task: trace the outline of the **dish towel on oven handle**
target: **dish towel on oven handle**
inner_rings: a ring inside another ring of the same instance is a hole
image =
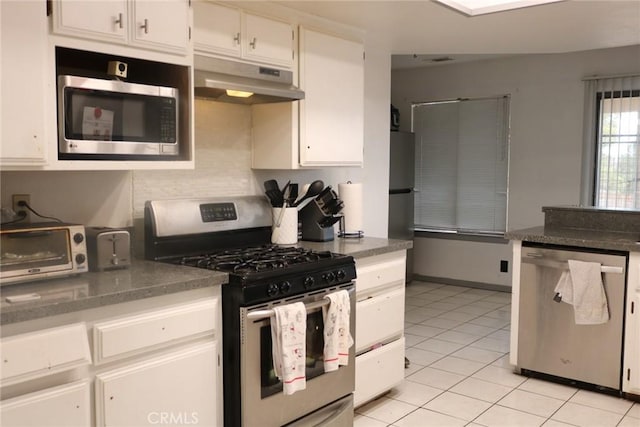
[[[289,395],[306,388],[306,376],[305,372],[306,364],[306,308],[302,301],[273,308],[274,314],[271,320],[272,344],[272,353],[274,368],[277,377],[282,381],[284,394]]]
[[[569,270],[562,273],[555,288],[556,298],[554,299],[564,302],[573,306],[574,312],[574,320],[577,325],[593,325],[606,323],[609,319],[608,303],[602,280],[601,271],[601,264],[594,262],[586,262],[574,260],[568,260]]]
[[[337,370],[339,366],[348,364],[349,349],[354,343],[350,333],[350,311],[351,307],[349,293],[345,290],[341,290],[324,296],[331,302],[323,308],[324,336],[324,368],[325,372],[329,372]]]

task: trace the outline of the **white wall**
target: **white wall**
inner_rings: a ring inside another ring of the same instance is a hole
[[[522,55],[509,58],[392,72],[392,103],[401,110],[401,127],[408,129],[410,125],[410,103],[468,97],[467,98],[511,94],[511,127],[508,213],[507,227],[509,231],[543,224],[544,218],[540,208],[549,205],[578,204],[580,199],[581,158],[582,148],[583,77],[594,75],[612,75],[640,71],[640,46],[636,46],[562,54],[538,55]],[[442,241],[419,246],[428,247],[428,251],[415,251],[416,266],[437,251],[448,253],[451,259],[456,259],[457,253],[447,252],[447,244]],[[445,277],[457,278],[470,276],[470,260],[458,257],[459,261]],[[499,260],[495,259],[485,265],[489,275],[497,268]],[[475,264],[472,269],[481,277],[486,277]],[[418,274],[431,275],[429,270]]]
[[[250,108],[243,106],[196,100],[195,110],[196,170],[177,171],[173,170],[121,172],[104,171],[84,172],[1,172],[1,207],[11,207],[11,193],[30,193],[33,207],[44,215],[57,216],[65,221],[97,226],[121,227],[133,225],[134,218],[142,218],[144,201],[161,198],[263,194],[263,180],[274,177],[282,184],[287,180],[298,181],[302,184],[318,178],[337,189],[338,182],[363,182],[365,207],[364,226],[365,235],[387,237],[388,166],[390,80],[390,55],[387,50],[366,45],[367,59],[365,65],[364,168],[331,168],[309,171],[254,171],[250,169]],[[340,113],[339,100],[336,100],[336,113]]]

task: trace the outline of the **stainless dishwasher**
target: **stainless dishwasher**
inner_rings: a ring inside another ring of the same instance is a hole
[[[621,369],[627,256],[622,252],[592,250],[552,245],[541,245],[523,242],[521,260],[518,338],[517,366],[523,375],[549,377],[558,380],[567,380],[582,387],[599,389],[605,391],[621,391]],[[601,263],[602,278],[610,315],[609,322],[597,325],[575,325],[572,305],[554,301],[555,287],[563,270],[568,270],[568,259]]]

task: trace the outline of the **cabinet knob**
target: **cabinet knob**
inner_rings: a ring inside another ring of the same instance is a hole
[[[149,19],[144,19],[144,24],[141,25],[140,28],[143,29],[145,34],[148,34],[149,29],[148,20]]]
[[[251,47],[251,48],[255,50],[256,48],[257,38],[256,40],[255,36],[249,44]]]
[[[238,32],[233,39],[236,45],[239,45],[240,43],[240,32]]]
[[[123,14],[121,13],[119,13],[117,18],[115,19],[114,23],[117,24],[120,29],[123,29],[124,24],[123,23]]]

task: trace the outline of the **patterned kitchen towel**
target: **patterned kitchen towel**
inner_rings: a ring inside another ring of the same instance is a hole
[[[609,319],[608,305],[601,274],[601,264],[594,262],[586,262],[574,260],[568,260],[569,270],[563,272],[556,286],[555,291],[558,297],[564,302],[573,306],[575,323],[579,325],[593,325],[606,323]]]
[[[349,349],[354,343],[350,333],[350,311],[351,307],[349,293],[345,290],[341,290],[327,295],[323,298],[330,299],[330,304],[323,307],[324,335],[324,368],[325,372],[337,370],[339,366],[348,364]]]
[[[306,354],[306,309],[302,301],[274,308],[274,316],[271,320],[272,344],[272,354],[275,373],[283,383],[283,391],[285,395],[289,395],[299,390],[304,390],[306,386],[305,364]]]

